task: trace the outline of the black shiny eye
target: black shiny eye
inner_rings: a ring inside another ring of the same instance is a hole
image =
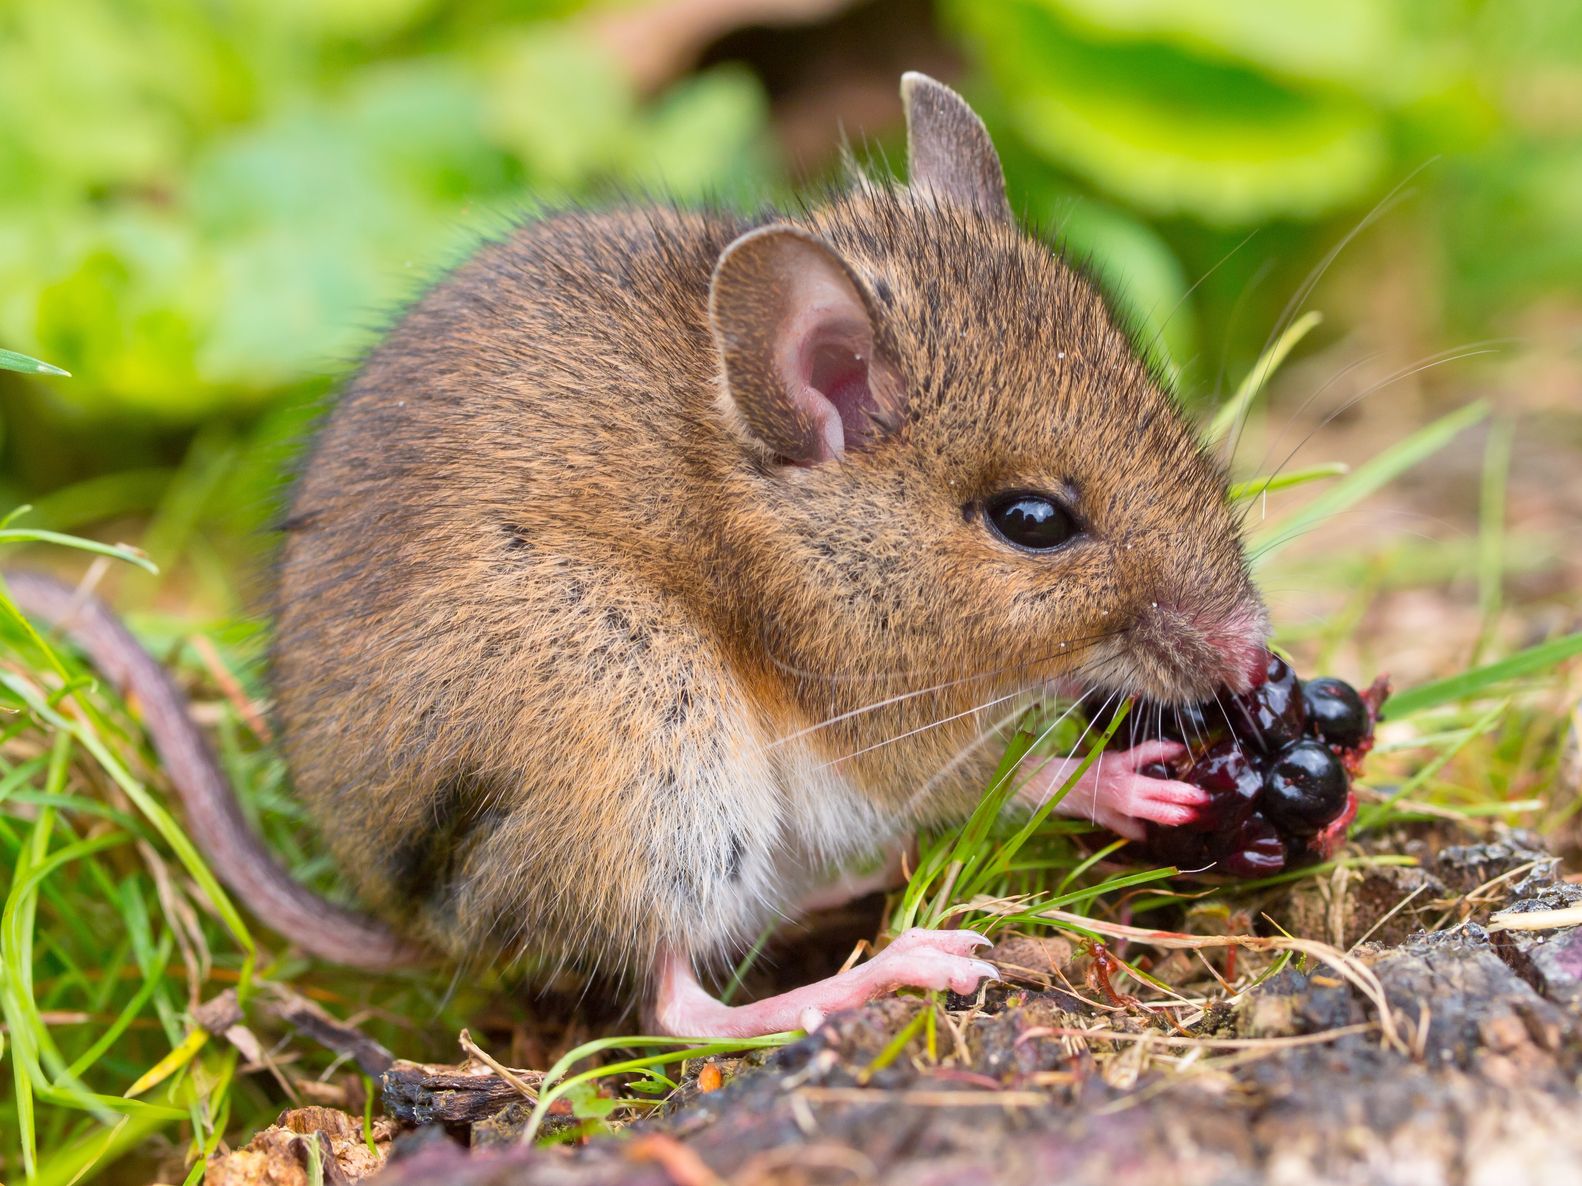
[[[984,503],[985,517],[996,533],[1012,545],[1028,550],[1043,551],[1059,547],[1078,535],[1081,529],[1072,514],[1061,501],[1052,496],[1036,492],[1021,491],[997,494]]]

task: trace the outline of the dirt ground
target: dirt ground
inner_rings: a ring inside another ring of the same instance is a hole
[[[532,1105],[487,1068],[393,1065],[383,1077],[385,1113],[371,1157],[358,1119],[323,1108],[297,1112],[209,1171],[210,1186],[308,1181],[309,1141],[319,1144],[324,1182],[355,1181],[376,1168],[378,1185],[539,1183],[704,1186],[725,1183],[1071,1184],[1438,1183],[1582,1182],[1582,929],[1510,930],[1488,920],[1582,906],[1582,887],[1558,877],[1557,861],[1520,832],[1481,844],[1448,843],[1444,833],[1388,837],[1421,865],[1346,871],[1268,900],[1267,931],[1321,934],[1336,944],[1322,956],[1292,961],[1252,989],[1204,1008],[1190,999],[1145,1007],[1106,992],[1089,956],[1058,939],[996,951],[1012,982],[940,1015],[932,1055],[922,1030],[891,1059],[888,1049],[925,1003],[895,998],[834,1018],[816,1034],[764,1058],[691,1063],[682,1089],[660,1115],[634,1123],[619,1136],[548,1148],[519,1143]],[[1198,954],[1138,938],[1124,945],[1128,959],[1151,950],[1160,979],[1178,984]],[[1203,951],[1200,971],[1224,969],[1225,949]],[[546,1132],[575,1123],[553,1114]]]

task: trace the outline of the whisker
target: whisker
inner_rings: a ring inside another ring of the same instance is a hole
[[[964,755],[974,750],[987,739],[988,733],[983,732],[954,757],[908,800],[908,810],[913,810],[916,806],[947,772],[964,759]],[[1034,751],[1062,723],[1081,706],[1082,698],[1078,697],[1037,736],[1027,750],[1005,773],[1006,780],[1011,778]],[[1020,708],[1015,712],[1004,717],[996,724],[996,728],[1020,715],[1026,709]],[[1075,674],[1086,674],[1080,668]],[[1087,732],[1085,728],[1083,736],[1085,739]],[[1112,700],[1117,693],[1111,693]],[[1087,729],[1091,729],[1091,721]]]
[[[1428,356],[1396,371],[1362,390],[1333,409],[1307,432],[1285,456],[1278,467],[1267,476],[1264,483],[1264,491],[1285,468],[1316,433],[1362,401],[1394,383],[1434,368],[1496,351],[1497,346],[1505,344],[1503,340],[1490,340],[1447,349]],[[1242,514],[1243,521],[1257,503],[1261,494],[1248,499]]]
[[[1198,289],[1258,234],[1258,229],[1254,228],[1240,241],[1223,254],[1221,258],[1206,271],[1187,289],[1179,296],[1157,328],[1148,349],[1149,355],[1157,352],[1164,332],[1173,318]]]
[[[928,731],[1029,693],[1029,689],[1019,689],[1011,693],[903,732],[879,742],[863,747],[821,764],[815,769],[824,769]]]
[[[963,711],[949,715],[848,753],[819,765],[816,769],[824,769],[931,730],[1021,696],[1037,695],[1036,689],[1022,688],[1010,693],[973,706]],[[1083,665],[1070,674],[1077,675],[1086,674]]]
[[[1122,628],[1068,642],[1057,650],[1035,658],[982,671],[939,683],[926,688],[906,692],[843,712],[778,738],[767,744],[764,749],[772,749],[843,721],[899,703],[997,675],[1051,661],[1056,658],[1074,654],[1124,632]]]
[[[926,799],[943,780],[993,737],[998,736],[1006,726],[1020,717],[1026,710],[1026,706],[1019,706],[1010,712],[999,717],[962,747],[919,787],[907,801],[902,813],[909,816],[915,813],[918,805]]]
[[[1433,156],[1407,174],[1322,257],[1288,301],[1267,337],[1260,357],[1266,357],[1269,349],[1296,319],[1320,281],[1342,252],[1364,231],[1382,219],[1385,214],[1406,196],[1408,185],[1438,158]],[[1231,436],[1225,456],[1234,457],[1250,410],[1250,406],[1242,412]]]

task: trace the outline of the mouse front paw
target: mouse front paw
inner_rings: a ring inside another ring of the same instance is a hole
[[[1063,816],[1089,820],[1131,840],[1143,840],[1148,822],[1174,828],[1194,822],[1211,802],[1210,793],[1192,784],[1143,772],[1146,768],[1165,766],[1186,754],[1186,746],[1170,740],[1152,740],[1125,751],[1103,753],[1066,794],[1055,810]],[[1036,806],[1061,789],[1078,762],[1074,759],[1051,763],[1038,773],[1028,791]]]

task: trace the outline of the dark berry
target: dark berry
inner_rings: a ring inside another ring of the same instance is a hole
[[[1153,762],[1139,768],[1138,773],[1144,777],[1161,780],[1174,780],[1176,776],[1170,764],[1162,762]]]
[[[1270,767],[1265,780],[1262,808],[1276,825],[1293,836],[1305,838],[1318,833],[1345,810],[1349,788],[1348,779],[1339,759],[1324,743],[1304,739],[1287,747]]]
[[[1182,826],[1193,830],[1222,832],[1240,825],[1251,812],[1264,786],[1264,775],[1235,740],[1227,739],[1214,744],[1203,753],[1181,779],[1209,792],[1213,798],[1193,822]]]
[[[1302,690],[1308,716],[1322,738],[1331,745],[1346,748],[1354,747],[1365,739],[1370,729],[1369,713],[1361,697],[1352,686],[1339,679],[1325,677],[1306,681]]]
[[[1265,681],[1248,692],[1230,699],[1229,710],[1233,733],[1246,745],[1258,748],[1267,753],[1276,753],[1302,735],[1307,723],[1306,710],[1298,680],[1289,666],[1277,656],[1269,653]]]
[[[1219,862],[1218,869],[1235,876],[1252,878],[1272,875],[1281,871],[1287,863],[1287,846],[1275,826],[1260,813],[1252,813],[1230,838],[1231,852]]]
[[[1149,823],[1146,830],[1146,846],[1149,857],[1162,864],[1172,865],[1184,871],[1206,871],[1218,861],[1225,851],[1226,841],[1221,835]]]
[[[1159,716],[1161,736],[1183,742],[1196,750],[1210,745],[1228,730],[1224,711],[1216,704],[1209,702],[1163,708]]]

